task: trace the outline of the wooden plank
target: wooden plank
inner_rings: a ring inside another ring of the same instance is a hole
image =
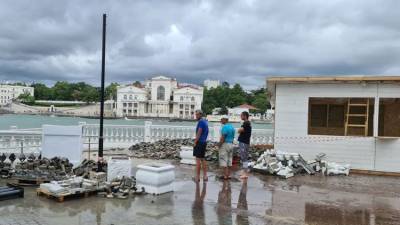
[[[365,126],[366,124],[365,129],[365,136],[368,136],[368,132],[369,126],[368,127],[369,121],[369,108],[370,100],[371,99],[367,98],[366,107],[366,117]]]
[[[347,136],[348,134],[348,125],[349,121],[350,107],[350,98],[348,98],[347,107],[347,111],[345,121],[345,134],[343,135]]]
[[[367,170],[355,169],[351,169],[350,172],[352,174],[373,175],[374,176],[389,176],[400,177],[400,172],[393,172],[377,171]]]
[[[348,114],[349,117],[365,117],[368,115],[364,114]]]
[[[366,104],[357,103],[348,104],[351,106],[360,107],[365,107],[368,105]]]
[[[348,127],[356,127],[363,128],[367,126],[366,124],[347,124]]]

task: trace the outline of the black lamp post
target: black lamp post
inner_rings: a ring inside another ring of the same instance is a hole
[[[100,110],[100,123],[99,132],[98,153],[98,171],[102,171],[103,157],[103,130],[104,110],[104,91],[105,75],[105,53],[106,33],[106,14],[103,14],[103,22],[102,43],[102,58],[101,79],[101,89]]]

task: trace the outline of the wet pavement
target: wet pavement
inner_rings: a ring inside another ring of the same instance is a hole
[[[7,224],[44,224],[55,225],[96,224],[108,225],[131,224],[251,224],[294,225],[301,224],[324,225],[383,225],[400,224],[400,178],[353,175],[346,177],[300,176],[285,180],[276,177],[260,175],[252,175],[247,182],[235,180],[226,183],[215,178],[215,173],[210,173],[210,180],[206,183],[201,182],[197,184],[192,181],[193,167],[182,165],[177,165],[176,172],[175,192],[156,196],[150,195],[138,196],[127,199],[109,199],[93,196],[88,198],[72,200],[59,203],[36,195],[34,188],[25,188],[25,198],[0,201],[0,225]]]

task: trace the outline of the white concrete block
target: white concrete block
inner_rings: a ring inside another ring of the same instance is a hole
[[[116,178],[129,177],[131,177],[132,171],[132,165],[131,160],[127,157],[113,157],[108,161],[107,170],[107,181],[111,181]]]
[[[136,180],[137,186],[139,190],[143,187],[146,193],[155,194],[161,194],[174,191],[174,186],[173,188],[175,177],[174,167],[173,165],[158,163],[148,163],[150,164],[145,164],[137,166],[138,169],[136,173]]]
[[[71,163],[77,166],[81,160],[82,150],[83,145],[82,142],[82,126],[69,126],[47,125],[42,126],[43,131],[42,144],[42,156],[47,158],[60,157],[64,157],[68,158]]]
[[[184,164],[195,165],[196,163],[195,157],[193,155],[193,147],[189,146],[182,146],[181,148],[180,155],[181,159],[180,163]]]

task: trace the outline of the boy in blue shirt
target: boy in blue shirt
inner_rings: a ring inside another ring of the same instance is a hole
[[[195,181],[198,182],[200,181],[200,175],[201,167],[203,170],[203,181],[207,181],[208,180],[207,173],[207,166],[205,158],[205,154],[206,150],[208,134],[209,130],[208,129],[208,121],[202,118],[202,114],[203,114],[201,110],[196,110],[195,114],[196,118],[198,121],[196,128],[196,137],[194,142],[193,155],[196,159],[196,172]]]
[[[227,122],[229,120],[228,116],[222,116],[221,120],[221,124],[223,125],[221,129],[221,135],[219,145],[220,148],[219,153],[219,164],[222,169],[223,167],[223,178],[226,180],[231,178],[230,175],[230,170],[232,166],[233,150],[233,142],[235,134],[235,130],[233,126]]]

